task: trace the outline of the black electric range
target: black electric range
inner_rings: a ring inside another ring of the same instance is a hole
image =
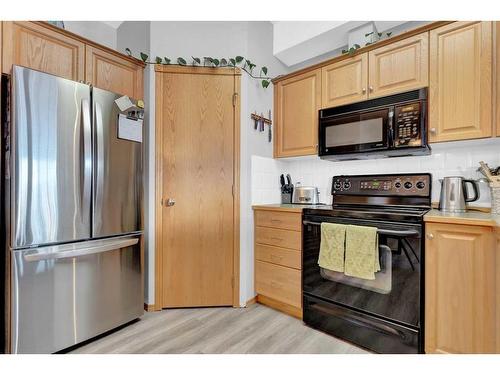
[[[423,353],[424,253],[424,234],[423,217],[431,206],[431,174],[399,174],[397,175],[333,176],[332,186],[333,206],[303,210],[303,319],[306,324],[374,351],[382,353]],[[381,271],[377,272],[374,280],[366,280],[347,276],[342,273],[321,268],[318,264],[322,222],[338,223],[377,227],[379,236],[379,252]]]

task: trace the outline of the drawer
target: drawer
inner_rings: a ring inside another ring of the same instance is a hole
[[[255,243],[276,246],[298,250],[301,250],[301,232],[272,228],[256,226],[255,229]]]
[[[255,210],[255,225],[258,226],[271,227],[275,228],[293,230],[297,231],[301,231],[301,217],[302,217],[300,213],[295,213],[275,211],[261,210]]]
[[[274,299],[296,307],[301,308],[302,304],[301,275],[301,271],[256,260],[255,265],[255,287],[257,293]]]
[[[301,251],[294,250],[288,249],[272,246],[259,244],[255,244],[255,256],[257,260],[264,261],[275,264],[279,265],[293,268],[301,270]]]

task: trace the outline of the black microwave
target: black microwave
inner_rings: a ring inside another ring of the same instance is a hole
[[[346,160],[430,154],[430,148],[427,142],[427,88],[420,89],[393,95],[327,109],[319,110],[319,144],[318,153],[320,158],[330,160]]]

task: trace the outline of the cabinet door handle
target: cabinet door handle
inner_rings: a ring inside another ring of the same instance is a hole
[[[362,89],[362,93],[365,94],[366,93],[366,89],[364,86]]]
[[[436,128],[431,128],[430,130],[431,134],[436,134],[437,132]]]
[[[432,240],[434,237],[435,236],[431,233],[429,233],[426,235],[427,239]]]
[[[372,92],[373,92],[374,88],[373,90],[373,86],[370,85],[369,87],[369,91]]]

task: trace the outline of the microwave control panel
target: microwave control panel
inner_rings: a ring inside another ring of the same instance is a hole
[[[395,147],[418,147],[422,146],[421,121],[421,102],[414,102],[395,107],[395,112],[394,141]]]

